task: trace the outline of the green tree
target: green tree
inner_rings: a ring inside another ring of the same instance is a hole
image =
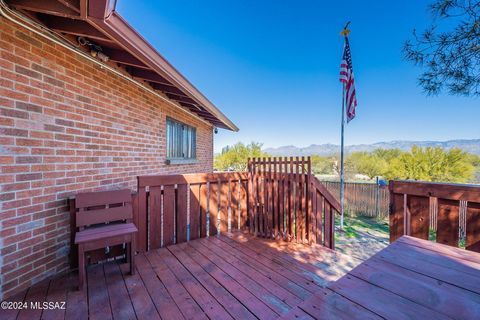
[[[312,169],[313,174],[333,174],[334,172],[334,167],[335,159],[332,157],[324,157],[316,155],[312,155],[311,157],[311,161]]]
[[[404,153],[392,160],[385,175],[389,179],[404,179],[428,181],[449,182],[467,182],[473,177],[474,168],[467,153],[459,149],[453,149],[446,151],[439,147],[433,147],[421,148],[414,145],[410,152]]]
[[[356,173],[363,174],[367,176],[371,179],[377,176],[383,176],[387,169],[387,161],[378,154],[374,152],[373,153],[363,152],[353,152],[346,158],[346,171],[349,171],[351,173]]]
[[[414,39],[406,42],[403,49],[405,59],[423,67],[424,71],[419,78],[419,84],[427,94],[439,94],[443,89],[453,94],[480,96],[480,0],[435,0],[429,8],[433,16],[433,23],[427,30],[419,35],[414,29]]]
[[[222,171],[228,170],[239,171],[247,171],[248,158],[259,157],[264,157],[269,156],[262,152],[261,148],[263,144],[255,142],[251,142],[250,144],[246,145],[240,142],[237,144],[223,148],[221,154],[215,156],[214,163],[214,169]]]

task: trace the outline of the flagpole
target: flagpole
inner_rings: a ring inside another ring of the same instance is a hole
[[[345,91],[343,87],[342,92],[342,105],[341,128],[341,147],[340,162],[341,160],[340,167],[340,201],[341,207],[340,226],[342,230],[344,226],[344,127],[345,119],[344,121],[345,113]]]
[[[344,225],[344,190],[345,186],[344,167],[344,135],[345,113],[345,84],[343,84],[342,93],[342,105],[341,128],[341,138],[340,171],[340,206],[341,204],[340,228],[343,229]],[[341,35],[347,37],[350,31],[348,28],[350,21],[349,21],[342,30]]]

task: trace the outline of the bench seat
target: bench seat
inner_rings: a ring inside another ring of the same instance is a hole
[[[77,232],[75,236],[75,244],[77,244],[115,237],[126,235],[134,233],[138,231],[137,227],[132,223],[123,223],[119,224],[114,224],[103,226],[90,228]]]

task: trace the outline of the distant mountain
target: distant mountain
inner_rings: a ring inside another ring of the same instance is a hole
[[[420,147],[441,147],[445,149],[459,148],[470,153],[480,155],[480,139],[463,139],[459,140],[439,141],[399,141],[381,142],[370,144],[366,144],[350,145],[345,147],[345,152],[349,153],[357,151],[372,151],[376,149],[393,149],[397,148],[405,151],[410,150],[413,145],[416,145]],[[320,155],[325,156],[334,154],[340,152],[340,146],[333,144],[323,144],[319,145],[313,144],[307,147],[297,147],[292,145],[275,148],[266,148],[263,151],[274,156],[297,156]]]

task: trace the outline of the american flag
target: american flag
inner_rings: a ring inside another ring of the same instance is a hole
[[[346,112],[347,118],[347,122],[351,121],[355,116],[355,111],[357,104],[356,94],[355,90],[353,68],[350,48],[348,39],[349,38],[345,37],[345,42],[343,55],[341,63],[340,74],[340,80],[344,85],[344,93]]]

